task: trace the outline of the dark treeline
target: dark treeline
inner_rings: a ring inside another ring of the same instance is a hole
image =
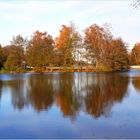
[[[107,26],[101,26],[94,24],[89,27],[85,29],[83,37],[78,31],[73,23],[69,25],[62,25],[61,29],[57,38],[53,39],[52,36],[45,32],[36,31],[31,37],[30,40],[24,38],[20,35],[13,37],[9,45],[4,46],[0,46],[0,69],[7,71],[21,71],[24,69],[31,68],[37,71],[45,71],[47,67],[51,68],[52,67],[58,67],[58,68],[62,67],[66,69],[68,68],[71,70],[76,67],[80,69],[83,67],[89,68],[89,67],[93,67],[97,70],[102,71],[114,71],[128,69],[130,64],[135,64],[140,65],[140,51],[136,51],[140,49],[140,45],[136,44],[131,54],[128,54],[126,42],[125,44],[121,38],[114,38]]]

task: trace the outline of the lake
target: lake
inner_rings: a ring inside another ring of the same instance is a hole
[[[132,70],[128,72],[102,73],[88,73],[84,72],[78,73],[49,73],[39,74],[35,73],[15,74],[0,74],[0,138],[70,138],[140,138],[140,71],[136,70]]]

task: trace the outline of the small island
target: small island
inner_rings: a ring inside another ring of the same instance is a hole
[[[140,65],[140,44],[138,43],[135,45],[131,52],[128,52],[126,43],[120,38],[115,38],[112,34],[109,28],[105,25],[101,26],[94,24],[86,28],[84,32],[84,36],[80,35],[80,34],[77,30],[76,26],[72,23],[68,25],[62,25],[59,35],[55,39],[50,35],[46,32],[35,31],[33,35],[32,35],[30,39],[24,38],[20,35],[14,36],[10,42],[10,45],[0,46],[0,65],[1,73],[8,72],[12,73],[23,72],[56,72],[54,71],[61,72],[103,72],[120,71],[129,70],[130,65]]]

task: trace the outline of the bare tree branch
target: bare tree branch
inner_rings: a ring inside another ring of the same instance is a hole
[[[140,0],[135,0],[132,4],[133,7],[138,8],[140,7]]]

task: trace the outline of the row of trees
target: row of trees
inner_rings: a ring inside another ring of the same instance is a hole
[[[56,66],[57,67],[70,67],[71,69],[75,67],[87,66],[87,70],[89,66],[94,66],[96,69],[101,70],[113,71],[125,69],[129,68],[129,59],[134,63],[138,64],[138,57],[140,57],[136,54],[137,50],[132,49],[132,56],[128,55],[127,48],[126,44],[122,40],[121,38],[114,38],[107,26],[101,26],[94,24],[87,28],[84,32],[84,36],[81,36],[77,30],[74,24],[67,25],[62,25],[59,35],[56,39],[53,39],[52,36],[45,32],[36,31],[31,37],[30,40],[26,39],[19,35],[13,38],[9,45],[5,46],[0,46],[0,68],[4,67],[3,68],[7,70],[14,71],[18,69],[21,69],[29,67],[38,68],[44,71],[46,67]]]

